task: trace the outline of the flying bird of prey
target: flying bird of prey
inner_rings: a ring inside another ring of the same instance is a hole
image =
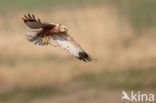
[[[83,62],[92,61],[92,59],[81,47],[68,33],[67,31],[67,27],[63,25],[59,24],[49,23],[43,22],[38,18],[35,17],[33,13],[32,15],[29,14],[26,15],[22,18],[24,22],[31,30],[26,33],[26,36],[29,41],[35,43],[33,44],[43,45],[41,46],[48,45],[53,45],[49,42],[52,40],[54,40],[57,44],[58,46],[62,48],[75,57],[80,60],[81,60],[85,61]],[[54,44],[53,46],[55,46]]]

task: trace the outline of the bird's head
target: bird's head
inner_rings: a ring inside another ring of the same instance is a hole
[[[58,28],[59,32],[63,33],[68,31],[67,27],[64,25],[58,24]]]

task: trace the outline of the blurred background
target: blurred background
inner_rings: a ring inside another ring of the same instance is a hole
[[[141,91],[156,94],[156,0],[11,0],[0,0],[0,103],[102,103],[106,102],[108,103],[121,102],[122,91]],[[27,41],[25,34],[28,29],[21,19],[23,15],[29,13],[34,14],[43,21],[63,24],[67,26],[69,30],[69,34],[78,42],[79,42],[86,51],[94,58],[98,59],[98,62],[85,63],[72,57],[61,49],[48,46],[37,46]]]

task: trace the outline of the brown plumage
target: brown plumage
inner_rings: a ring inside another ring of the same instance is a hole
[[[34,31],[30,31],[26,33],[27,39],[35,44],[42,45],[42,46],[47,45],[53,45],[51,44],[51,40],[52,40],[56,41],[57,45],[65,50],[80,60],[82,60],[86,62],[88,61],[92,61],[92,59],[81,47],[67,32],[67,27],[63,25],[59,24],[46,23],[41,21],[40,19],[35,17],[33,13],[33,15],[27,14],[29,15],[24,15],[24,17],[22,18],[25,24]]]

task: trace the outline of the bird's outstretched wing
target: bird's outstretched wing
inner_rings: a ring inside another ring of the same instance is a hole
[[[34,14],[30,15],[29,12],[26,16],[25,14],[23,18],[22,18],[24,22],[29,28],[33,29],[35,30],[28,30],[30,31],[26,32],[26,36],[29,41],[34,43],[35,44],[42,45],[42,46],[46,45],[43,41],[44,37],[43,39],[44,35],[46,35],[48,34],[46,33],[51,34],[47,32],[50,32],[48,31],[52,29],[57,25],[48,23],[41,22],[41,21],[40,19],[35,17]]]
[[[92,59],[81,47],[73,38],[66,33],[62,34],[56,34],[52,35],[53,40],[56,41],[57,44],[62,48],[72,55],[80,60],[82,60],[86,62],[88,61],[92,61]]]
[[[34,14],[30,15],[29,12],[26,16],[25,14],[23,18],[22,18],[24,22],[29,28],[33,29],[37,29],[50,27],[51,28],[55,26],[55,25],[47,23],[40,22],[42,21],[40,19],[35,17]]]

